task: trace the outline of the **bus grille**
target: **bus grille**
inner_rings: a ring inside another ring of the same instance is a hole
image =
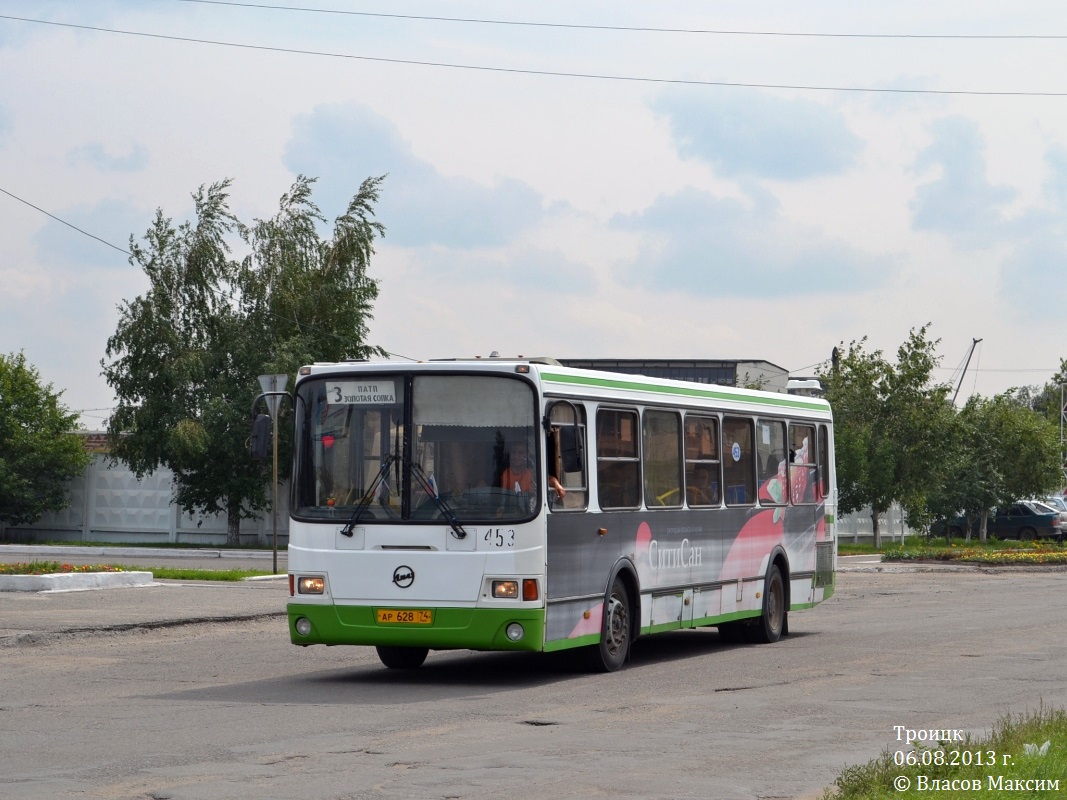
[[[816,543],[816,562],[815,579],[814,583],[815,587],[821,587],[833,584],[833,567],[834,545],[832,541]]]

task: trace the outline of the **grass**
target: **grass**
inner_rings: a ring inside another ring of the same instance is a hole
[[[853,543],[845,542],[838,540],[838,553],[841,555],[868,555],[881,553],[882,550],[874,547],[872,544],[862,543]]]
[[[22,545],[60,547],[97,547],[102,548],[111,547],[157,549],[207,550],[272,551],[274,545],[244,544],[237,546],[222,544],[159,542],[133,542],[65,540],[37,540],[27,541],[5,540],[0,543],[8,545]],[[284,549],[284,545],[279,544],[279,549]]]
[[[156,567],[144,568],[126,567],[125,569],[139,569],[143,571],[151,571],[155,579],[176,580],[203,580],[226,581],[240,581],[248,578],[269,576],[273,574],[271,571],[234,569],[222,570],[211,570],[188,568]]]
[[[1067,713],[1062,709],[1042,708],[1034,712],[999,720],[988,737],[968,738],[961,742],[940,742],[931,747],[911,746],[902,741],[899,746],[865,765],[846,769],[823,795],[821,800],[906,800],[935,795],[941,798],[998,798],[1006,795],[1029,798],[1062,798],[1067,790]],[[1040,749],[1047,742],[1044,754]]]
[[[156,579],[185,580],[239,581],[246,578],[267,576],[274,573],[258,570],[230,569],[209,570],[205,569],[166,567],[144,567],[107,564],[87,565],[73,565],[57,561],[34,561],[5,564],[0,564],[0,575],[43,575],[61,573],[78,573],[144,571],[151,572]]]

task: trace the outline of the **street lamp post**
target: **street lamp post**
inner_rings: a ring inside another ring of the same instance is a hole
[[[263,393],[260,397],[266,401],[272,425],[273,474],[272,481],[272,511],[271,515],[273,550],[273,573],[277,575],[278,569],[277,513],[278,501],[278,440],[277,417],[282,396],[288,396],[285,390],[288,378],[287,374],[259,376],[259,382]]]

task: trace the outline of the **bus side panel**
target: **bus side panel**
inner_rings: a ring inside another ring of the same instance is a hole
[[[714,509],[552,514],[548,518],[546,650],[595,642],[599,636],[608,577],[621,558],[635,564],[639,583],[641,632],[646,633],[703,625],[760,614],[762,606],[761,594],[771,552],[779,545],[787,552],[792,608],[808,607],[830,593],[812,590],[816,566],[816,544],[832,547],[825,530],[823,506],[742,507]]]

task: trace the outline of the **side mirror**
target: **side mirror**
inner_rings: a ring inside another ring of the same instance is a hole
[[[269,454],[271,437],[271,417],[266,414],[258,414],[253,421],[250,442],[250,455],[252,460],[266,460]]]

